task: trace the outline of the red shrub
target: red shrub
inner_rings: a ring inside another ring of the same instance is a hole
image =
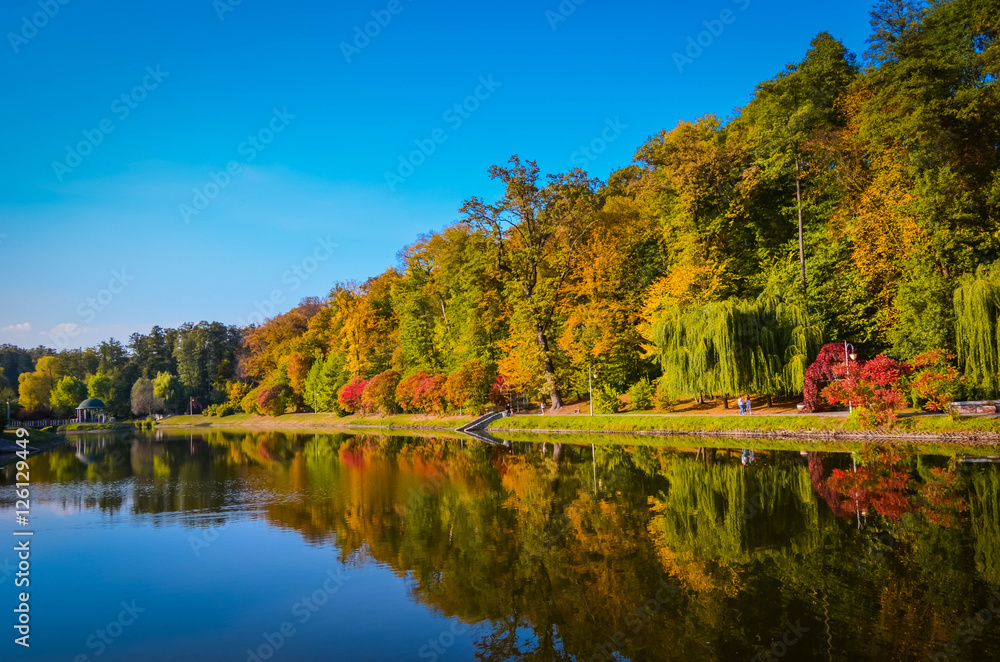
[[[428,373],[421,371],[401,380],[396,389],[396,400],[399,406],[404,410],[411,413],[416,413],[419,409],[417,402],[417,390],[422,380],[429,376]]]
[[[910,371],[909,364],[899,362],[887,356],[882,355],[862,364],[855,362],[848,365],[833,366],[833,373],[841,379],[832,383],[823,390],[822,395],[830,404],[851,405],[856,409],[863,424],[868,427],[892,426],[896,420],[896,410],[904,408],[906,403],[902,392],[903,380]]]
[[[912,391],[919,399],[924,400],[923,408],[928,411],[947,411],[961,389],[961,378],[958,371],[949,361],[955,357],[942,349],[937,349],[918,355],[911,364],[915,372],[910,381],[910,387]]]
[[[821,385],[832,383],[836,378],[835,367],[844,366],[846,356],[844,343],[832,343],[824,346],[821,350],[815,361],[806,371],[804,383],[804,403],[806,412],[816,412],[822,404],[819,397]]]
[[[368,380],[360,380],[356,378],[349,383],[344,385],[338,392],[338,402],[345,410],[351,413],[358,412],[363,412],[363,404],[362,400],[365,388],[368,384]]]
[[[417,388],[416,395],[416,403],[419,408],[426,413],[435,413],[439,414],[444,413],[447,408],[447,392],[446,388],[447,378],[443,375],[437,375],[433,376],[428,376],[421,380]]]
[[[396,406],[395,393],[400,380],[397,372],[389,370],[380,374],[368,381],[363,391],[361,398],[362,407],[365,411],[378,412],[385,414],[395,413]]]

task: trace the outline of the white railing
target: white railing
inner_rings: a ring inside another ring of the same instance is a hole
[[[79,422],[75,418],[73,419],[53,419],[31,420],[24,421],[12,420],[8,422],[8,427],[13,428],[21,427],[28,428],[40,428],[50,426],[57,427],[62,425],[66,425]]]

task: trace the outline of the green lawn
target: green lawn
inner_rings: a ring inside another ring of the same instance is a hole
[[[657,416],[627,415],[609,416],[557,415],[553,416],[513,416],[494,421],[489,428],[499,430],[551,430],[629,432],[705,432],[732,431],[787,432],[855,431],[860,429],[845,417],[794,416]],[[893,433],[903,434],[912,433],[944,434],[961,433],[1000,433],[1000,419],[985,417],[970,417],[954,420],[947,416],[915,416],[900,419]]]
[[[766,434],[858,431],[857,426],[845,416],[773,415],[737,416],[657,415],[587,415],[522,415],[499,419],[490,425],[491,430],[634,433],[709,433],[746,431]],[[405,414],[392,416],[339,416],[329,413],[314,414],[288,414],[278,417],[265,417],[240,414],[224,417],[178,416],[165,419],[158,424],[163,427],[184,426],[273,429],[290,428],[348,428],[353,427],[454,429],[474,420],[474,416],[455,416],[441,417]],[[900,419],[892,434],[921,433],[935,435],[1000,433],[1000,419],[988,417],[968,417],[956,421],[946,416],[911,416]]]
[[[555,439],[551,433],[541,432],[505,432],[497,431],[492,434],[501,439],[513,442],[538,444],[557,442],[572,445],[581,445],[671,448],[677,450],[691,450],[697,448],[715,448],[721,450],[730,450],[737,447],[762,451],[785,452],[815,451],[820,452],[860,452],[865,445],[873,442],[858,440],[805,440],[790,438],[757,438],[737,439],[721,437],[678,436],[664,435],[633,435],[575,432],[561,433]],[[898,440],[878,443],[892,443],[894,448],[905,453],[928,455],[997,456],[997,446],[986,444],[972,445]]]
[[[80,431],[103,430],[119,430],[136,429],[136,424],[129,422],[117,422],[113,423],[72,423],[58,427],[58,431],[63,432]]]
[[[646,431],[665,431],[669,432],[750,430],[768,431],[789,430],[842,430],[846,422],[843,418],[808,417],[796,416],[668,416],[612,415],[585,416],[581,415],[513,416],[500,419],[490,424],[490,429],[547,430],[593,431],[631,432]]]
[[[448,429],[454,429],[474,420],[474,416],[451,416],[441,417],[405,414],[390,416],[351,416],[341,417],[331,413],[317,413],[288,414],[277,417],[252,416],[244,413],[224,417],[192,416],[176,416],[164,419],[157,424],[163,427],[178,426],[245,427],[278,428],[311,427],[341,427],[364,426],[391,427],[426,427]]]

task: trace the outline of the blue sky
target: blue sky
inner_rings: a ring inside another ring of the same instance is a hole
[[[455,223],[464,198],[498,194],[485,169],[516,154],[537,160],[544,173],[564,171],[580,165],[599,178],[630,162],[637,147],[658,130],[711,112],[725,117],[749,99],[755,85],[802,57],[814,35],[825,29],[857,53],[864,50],[870,3],[846,0],[833,7],[780,0],[719,0],[703,3],[581,1],[437,3],[421,0],[322,1],[312,0],[173,0],[169,2],[61,0],[6,0],[1,10],[0,122],[7,158],[0,160],[0,253],[6,257],[0,311],[0,343],[78,347],[148,329],[202,319],[241,324],[288,309],[304,296],[325,294],[335,281],[373,276],[395,263],[395,253],[418,235]],[[604,140],[602,152],[585,154],[580,147]]]

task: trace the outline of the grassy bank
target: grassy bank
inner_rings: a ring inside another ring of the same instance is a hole
[[[453,430],[474,420],[474,416],[436,416],[403,414],[391,416],[364,416],[354,415],[343,417],[330,413],[304,414],[288,414],[277,417],[266,417],[244,414],[236,414],[224,417],[184,416],[170,417],[159,422],[158,427],[200,427],[282,429],[309,428],[339,428],[362,427],[388,428],[431,429]]]
[[[129,422],[117,422],[113,423],[74,423],[61,426],[58,429],[59,432],[72,432],[95,431],[118,430],[123,430],[136,429],[136,424]]]
[[[28,447],[35,449],[28,456],[43,452],[65,443],[65,439],[54,432],[51,428],[45,429],[28,428]],[[8,449],[19,450],[11,444],[17,443],[18,438],[14,429],[10,429],[0,433],[0,446]],[[15,463],[21,458],[13,452],[0,452],[0,467]]]
[[[748,417],[708,415],[617,415],[613,416],[557,415],[523,415],[499,419],[490,425],[490,432],[587,433],[651,435],[693,435],[744,438],[764,438],[806,440],[861,441],[877,439],[948,442],[967,444],[1000,445],[1000,418],[972,417],[954,420],[946,416],[911,416],[902,418],[891,432],[862,431],[845,416],[759,415]],[[192,427],[306,430],[364,428],[412,430],[452,430],[474,420],[472,416],[438,416],[414,415],[337,417],[334,413],[290,414],[278,417],[266,417],[241,414],[224,417],[184,416],[171,417],[158,423],[161,428]]]
[[[489,430],[564,432],[601,432],[651,434],[715,434],[738,437],[765,436],[771,435],[837,439],[951,437],[985,441],[995,437],[991,442],[1000,444],[1000,419],[985,417],[973,417],[954,420],[946,416],[914,416],[900,419],[896,427],[889,431],[863,431],[845,417],[795,416],[589,416],[513,416],[493,421]]]
[[[494,437],[510,442],[536,444],[557,442],[570,445],[594,446],[616,446],[670,448],[680,451],[691,451],[702,448],[712,448],[725,451],[741,448],[753,449],[757,451],[786,452],[814,451],[819,452],[860,452],[868,441],[860,439],[820,439],[808,440],[792,437],[783,438],[769,437],[738,439],[721,437],[639,434],[621,434],[574,432],[561,433],[556,436],[546,432],[493,432]],[[945,443],[899,439],[892,441],[880,441],[881,445],[891,443],[899,452],[927,455],[990,457],[998,455],[998,447],[992,444]]]

